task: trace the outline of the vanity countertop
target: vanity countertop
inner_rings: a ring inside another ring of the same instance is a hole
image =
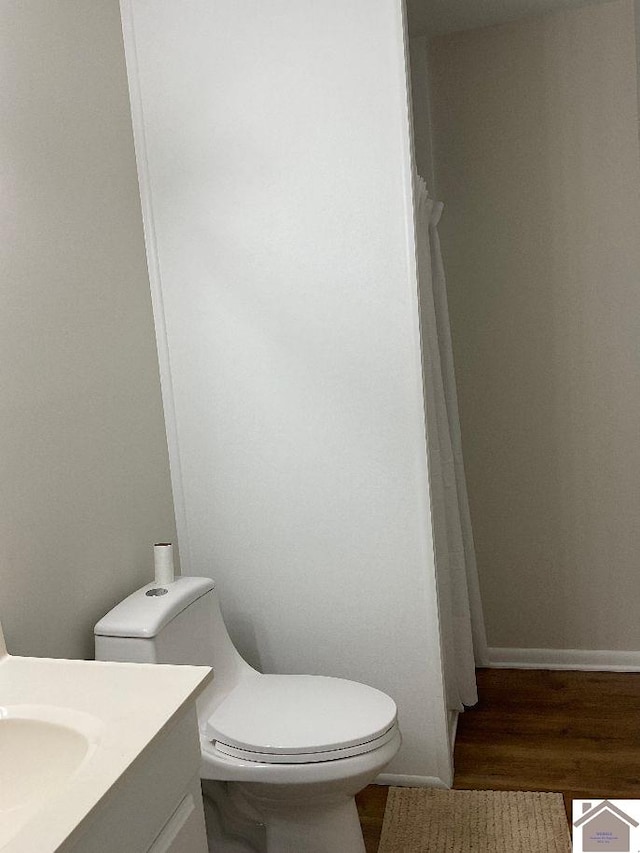
[[[20,718],[14,730],[23,735],[19,749],[30,749],[28,721],[44,719],[71,729],[84,727],[92,743],[89,752],[72,774],[59,784],[52,784],[36,801],[11,805],[10,801],[15,795],[11,766],[0,766],[0,851],[6,853],[52,853],[75,838],[83,823],[108,793],[115,788],[128,769],[162,734],[212,679],[210,667],[103,662],[6,656],[0,641],[0,719],[11,720],[12,714]],[[28,756],[32,764],[38,760],[37,744]],[[14,760],[15,773],[22,773],[21,760]],[[28,720],[25,738],[24,717]],[[47,745],[46,735],[41,744]]]

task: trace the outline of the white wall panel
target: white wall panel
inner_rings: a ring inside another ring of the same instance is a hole
[[[125,6],[129,70],[138,122],[138,156],[146,202],[148,243],[157,249],[156,312],[166,331],[165,395],[172,395],[176,421],[170,427],[183,499],[179,542],[190,573],[215,576],[232,637],[249,660],[267,671],[325,673],[362,680],[388,691],[399,703],[405,744],[392,772],[445,778],[449,772],[430,526],[414,261],[409,130],[401,4],[395,0],[276,0],[272,2],[135,0]]]

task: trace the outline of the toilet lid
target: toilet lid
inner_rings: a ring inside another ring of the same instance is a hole
[[[347,749],[350,755],[356,753],[355,747],[385,738],[394,726],[397,714],[395,702],[380,690],[355,682],[331,677],[286,675],[260,675],[240,683],[210,716],[205,727],[205,735],[224,749],[224,745],[243,752],[261,754],[254,760],[281,760],[287,756],[298,756],[298,762],[304,755],[328,753]]]

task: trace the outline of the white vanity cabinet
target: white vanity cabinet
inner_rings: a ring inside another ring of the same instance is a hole
[[[78,837],[59,849],[67,853],[208,853],[200,780],[201,756],[195,705],[193,704],[154,739],[105,796],[85,822]]]
[[[201,751],[195,701],[213,677],[209,666],[175,666],[16,657],[5,654],[0,628],[0,715],[5,723],[2,748],[11,759],[0,764],[0,850],[4,853],[208,853],[200,781]]]
[[[176,810],[149,849],[149,853],[193,853],[207,850],[200,782],[199,778],[194,781],[193,790],[185,796]]]

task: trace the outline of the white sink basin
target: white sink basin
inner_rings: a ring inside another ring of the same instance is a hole
[[[0,838],[0,849],[24,824],[41,804],[51,796],[60,792],[61,788],[89,761],[99,742],[102,724],[91,715],[71,709],[45,705],[12,705],[0,707]]]

